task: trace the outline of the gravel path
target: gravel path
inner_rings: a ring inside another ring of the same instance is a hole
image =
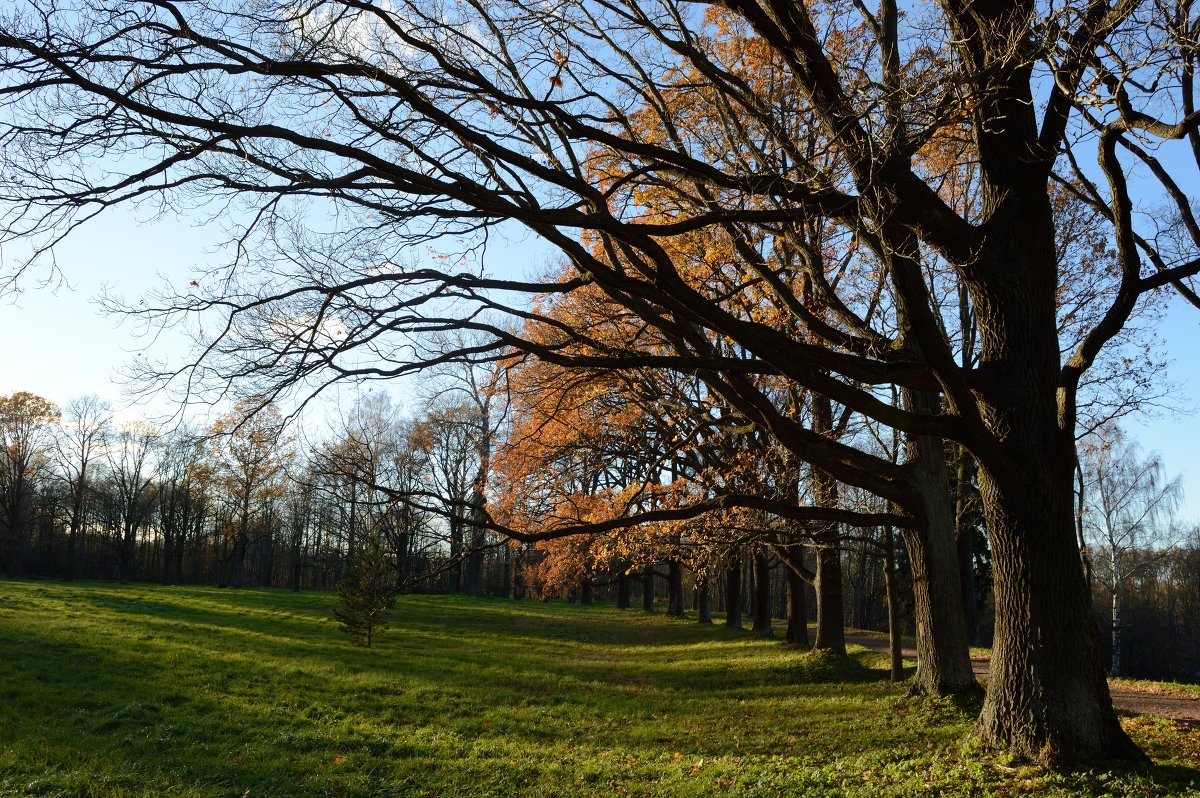
[[[1200,725],[1200,698],[1178,693],[1173,693],[1155,684],[1136,684],[1110,682],[1110,691],[1115,707],[1138,714],[1148,714]],[[847,643],[857,644],[881,652],[888,652],[888,640],[884,637],[859,634],[846,634]],[[990,674],[990,657],[972,657],[972,666],[977,678],[987,680]],[[904,659],[916,661],[916,649],[906,645],[903,649]]]

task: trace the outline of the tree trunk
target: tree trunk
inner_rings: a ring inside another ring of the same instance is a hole
[[[899,613],[899,600],[895,574],[895,536],[892,527],[885,529],[884,566],[889,642],[890,666],[889,674],[891,681],[896,682],[903,680],[902,640]]]
[[[450,594],[457,594],[462,593],[463,581],[463,569],[462,556],[463,552],[462,521],[456,508],[449,516],[450,536]]]
[[[1121,608],[1121,593],[1118,580],[1114,577],[1114,583],[1118,585],[1111,593],[1111,640],[1112,650],[1110,675],[1115,677],[1121,675],[1122,661],[1122,631]]]
[[[832,541],[827,538],[816,545],[816,563],[817,627],[814,648],[845,655],[844,614],[843,596],[841,576],[840,551],[835,537]]]
[[[655,574],[653,565],[647,565],[643,571],[642,584],[642,599],[644,612],[649,613],[654,613],[655,584],[654,580]]]
[[[590,580],[584,579],[581,585],[580,592],[580,603],[583,605],[591,605],[593,602],[593,587]]]
[[[682,566],[677,560],[673,560],[668,563],[668,606],[667,615],[674,617],[683,617],[685,613],[683,587]]]
[[[713,624],[711,601],[711,596],[709,582],[706,576],[697,586],[697,601],[698,623],[708,625]]]
[[[1056,492],[1048,469],[1030,461],[1027,468],[1034,473],[1025,493],[1016,485],[999,486],[996,478],[986,467],[980,470],[987,524],[992,537],[996,604],[996,625],[989,687],[977,728],[982,739],[1031,760],[1049,762],[1096,754],[1138,759],[1142,755],[1121,729],[1113,710],[1101,656],[1100,643],[1073,535],[1070,466],[1065,467]]]
[[[754,611],[753,632],[770,637],[773,633],[770,602],[770,576],[769,561],[766,549],[760,546],[755,548],[753,555]]]
[[[1146,758],[1121,729],[1112,707],[1099,640],[1073,524],[1073,483],[1076,407],[1060,362],[1056,314],[1057,262],[1052,209],[1046,193],[1044,173],[1029,174],[1023,163],[1000,156],[995,164],[984,158],[985,203],[992,206],[985,243],[967,281],[980,334],[980,358],[973,389],[989,439],[976,452],[982,508],[992,547],[996,613],[990,683],[976,730],[984,743],[1004,748],[1018,756],[1051,763],[1082,757]],[[1029,114],[1029,97],[1016,97],[1005,111],[1014,120]]]
[[[837,523],[824,523],[814,534],[816,561],[814,586],[817,594],[817,630],[814,648],[844,655],[846,651],[844,633],[845,628],[839,532]],[[838,486],[836,480],[827,472],[814,467],[812,471],[813,502],[815,506],[833,508],[838,506]],[[832,407],[829,398],[815,393],[812,398],[812,425],[815,432],[828,435],[832,433]]]
[[[973,489],[974,468],[971,455],[963,449],[959,452],[956,479],[956,505],[955,514],[956,536],[963,607],[963,616],[968,644],[980,645],[979,616],[976,596],[977,590],[974,565],[975,543],[975,514],[971,510],[970,493]]]
[[[232,587],[237,588],[242,587],[243,583],[244,562],[248,546],[248,541],[245,531],[240,531],[237,536],[234,546],[233,555],[230,564],[230,577],[229,581]]]
[[[618,577],[617,584],[617,590],[616,605],[617,609],[628,609],[630,605],[630,580],[626,572],[622,572]]]
[[[808,608],[805,582],[798,572],[790,566],[785,569],[787,593],[788,619],[785,643],[796,645],[808,646],[810,642],[808,627]],[[801,557],[800,546],[793,546],[794,552],[793,556],[799,561]]]
[[[173,536],[164,533],[163,538],[163,554],[161,584],[166,585],[171,585],[172,566],[174,554],[174,543]]]
[[[487,454],[483,453],[480,458],[484,465],[474,481],[469,502],[469,512],[467,524],[469,530],[464,592],[470,595],[483,595],[484,547],[486,539],[484,528],[486,496],[483,489],[486,479],[486,470]]]
[[[913,436],[908,444],[908,462],[921,502],[924,515],[918,528],[905,530],[904,534],[912,575],[918,664],[912,687],[914,692],[932,695],[976,695],[980,690],[971,666],[966,629],[963,619],[963,600],[956,535],[955,516],[949,493],[949,476],[941,441],[927,436]]]
[[[730,627],[741,628],[741,582],[742,562],[740,556],[734,556],[729,564],[726,573],[726,593],[725,597],[726,611],[726,625]]]

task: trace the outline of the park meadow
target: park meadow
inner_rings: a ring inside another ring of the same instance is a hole
[[[851,644],[848,657],[805,651],[737,629],[598,605],[456,596],[400,596],[373,648],[354,647],[338,632],[332,592],[3,580],[0,591],[0,795],[77,796],[336,796],[369,796],[1200,795],[1200,728],[1149,716],[1122,716],[1122,726],[1155,762],[1137,768],[1056,772],[980,751],[969,735],[977,708],[907,695],[907,685],[889,682],[887,656]]]

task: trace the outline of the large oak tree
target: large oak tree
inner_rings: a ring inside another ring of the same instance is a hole
[[[152,196],[245,214],[234,263],[146,312],[167,320],[215,310],[226,322],[204,341],[185,382],[240,380],[259,395],[345,378],[386,378],[451,359],[488,360],[520,350],[569,365],[573,356],[485,320],[483,307],[537,319],[521,295],[563,293],[590,282],[670,342],[670,353],[610,350],[584,364],[665,366],[697,375],[743,417],[830,476],[891,501],[911,529],[926,527],[929,508],[913,497],[930,475],[929,441],[948,438],[973,453],[993,556],[997,613],[992,678],[977,732],[1023,756],[1051,760],[1076,753],[1137,756],[1112,711],[1072,524],[1072,477],[1078,390],[1084,375],[1148,291],[1172,284],[1190,298],[1200,234],[1189,199],[1153,144],[1178,139],[1200,156],[1194,84],[1197,20],[1189,2],[1080,0],[1049,4],[945,0],[934,7],[740,0],[714,5],[689,2],[363,2],[293,3],[153,2],[140,4],[27,0],[0,17],[6,229],[50,248],[61,234],[108,206]],[[1055,238],[1054,186],[1070,192],[1109,225],[1120,276],[1102,315],[1064,357],[1055,318],[1064,273]],[[756,386],[758,374],[775,375],[910,436],[912,461],[896,466],[797,422]],[[737,293],[709,290],[672,257],[671,239],[706,230],[738,243],[739,291],[755,291],[798,322],[790,328],[742,312]],[[559,249],[572,265],[565,281],[506,280],[482,269],[484,246],[512,220]],[[490,334],[491,342],[448,353],[414,350],[409,333],[462,327]],[[956,357],[954,328],[933,270],[959,289],[975,333],[973,358]],[[734,34],[766,51],[757,57],[787,79],[786,94],[746,79]],[[847,254],[844,270],[826,270],[830,257],[765,257],[812,241],[794,232],[816,223],[830,248]],[[949,203],[939,191],[967,163],[977,174],[978,202]],[[953,133],[962,145],[947,164],[921,155],[931,140]],[[646,214],[641,191],[673,191],[672,213]],[[882,275],[884,314],[859,289],[872,269]],[[1169,207],[1147,219],[1134,215],[1138,191]],[[689,124],[678,96],[706,107],[702,124]],[[1130,181],[1133,162],[1153,185]],[[433,245],[427,264],[410,254]]]

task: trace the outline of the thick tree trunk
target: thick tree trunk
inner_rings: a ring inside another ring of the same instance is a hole
[[[785,636],[785,643],[807,647],[810,643],[808,628],[808,608],[805,582],[799,574],[790,566],[785,569],[786,574],[787,598],[787,630]],[[794,546],[794,555],[799,562],[801,555],[799,546]]]
[[[668,563],[668,606],[667,615],[674,617],[683,617],[685,613],[683,588],[682,565],[677,561],[673,560]]]
[[[655,574],[653,565],[647,565],[643,571],[642,584],[642,600],[644,613],[654,613],[655,585]]]
[[[753,556],[754,604],[754,618],[752,630],[758,634],[769,636],[773,635],[770,601],[770,574],[768,554],[765,548],[760,546],[755,548]]]
[[[584,579],[580,588],[580,603],[584,605],[591,605],[593,602],[593,587],[590,580]]]
[[[981,341],[976,397],[990,440],[976,452],[983,513],[991,541],[996,611],[990,684],[976,730],[983,741],[1030,759],[1052,763],[1079,757],[1145,758],[1119,725],[1111,703],[1099,639],[1073,526],[1073,488],[1075,413],[1073,395],[1060,370],[1056,315],[1057,270],[1052,210],[1047,200],[1043,176],[1028,178],[1007,160],[1002,168],[984,163],[990,183],[985,200],[996,205],[970,286]],[[1013,114],[1028,114],[1026,98],[1013,105]]]
[[[618,577],[617,588],[616,605],[617,609],[628,609],[630,605],[630,580],[627,573],[622,572]]]
[[[1060,468],[1063,478],[1055,480],[1049,470],[1030,462],[1029,470],[1035,473],[1034,485],[1002,485],[986,468],[980,471],[987,523],[992,537],[996,606],[996,624],[989,689],[977,726],[981,738],[1031,760],[1054,762],[1078,756],[1103,755],[1137,759],[1142,756],[1122,730],[1113,711],[1097,633],[1073,535],[1070,467]]]
[[[731,559],[726,572],[725,598],[726,626],[740,629],[742,625],[741,584],[742,561],[740,556],[736,556]]]
[[[962,585],[960,580],[955,518],[948,487],[949,474],[941,441],[927,436],[913,436],[908,445],[908,463],[921,500],[924,518],[918,528],[905,530],[904,534],[912,575],[918,664],[912,687],[914,692],[935,695],[974,695],[980,691],[971,666],[967,636],[962,612],[963,606]]]
[[[814,648],[841,654],[846,654],[844,631],[845,627],[840,552],[836,537],[831,539],[827,537],[816,545],[816,563],[817,627]]]

